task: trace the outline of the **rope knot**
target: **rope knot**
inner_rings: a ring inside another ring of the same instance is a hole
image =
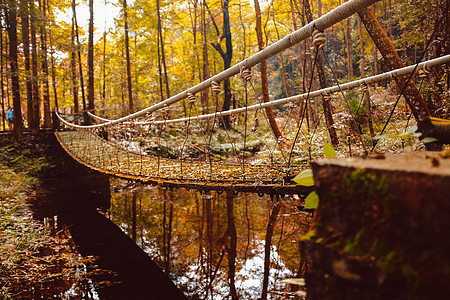
[[[427,73],[428,73],[428,74],[432,72],[432,67],[427,63],[426,62],[423,66],[422,70]]]
[[[220,83],[216,82],[217,81],[212,81],[211,84],[211,88],[214,93],[218,94],[222,92],[221,90]]]
[[[326,37],[324,32],[317,29],[314,29],[312,37],[313,37],[313,45],[319,50],[324,48],[325,47]]]
[[[251,81],[252,77],[252,69],[242,64],[240,68],[240,76],[246,83],[250,81]]]
[[[360,86],[361,92],[365,93],[369,92],[369,88],[367,84],[368,83],[362,82]]]
[[[327,102],[331,100],[333,98],[329,95],[322,95],[323,102]]]
[[[187,98],[189,99],[189,103],[191,103],[191,104],[195,102],[196,101],[196,97],[193,93],[189,92],[187,94]]]
[[[428,77],[428,73],[424,70],[419,70],[418,74],[419,78],[424,79]]]
[[[418,73],[419,74],[419,78],[423,79],[428,77],[431,72],[432,72],[432,68],[431,68],[427,63],[423,64],[421,71],[420,69]]]

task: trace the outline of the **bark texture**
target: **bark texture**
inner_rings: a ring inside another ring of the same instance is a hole
[[[383,57],[388,69],[392,70],[404,67],[404,65],[397,52],[390,41],[388,37],[377,20],[373,12],[369,7],[358,11],[358,13],[369,34]],[[404,92],[403,94],[417,121],[424,119],[430,116],[430,112],[423,98],[413,81],[406,82],[409,76],[403,76],[394,78],[397,84],[398,89],[404,88]]]
[[[8,19],[9,23],[7,27],[9,40],[9,53],[11,76],[11,80],[13,103],[14,116],[13,123],[13,139],[17,141],[21,140],[23,136],[23,127],[22,118],[20,97],[19,74],[18,64],[17,33],[17,3],[13,0],[9,0],[8,4],[9,8],[7,21]]]
[[[93,110],[94,108],[94,56],[94,52],[93,31],[94,31],[93,24],[94,15],[93,8],[93,0],[89,0],[89,9],[90,13],[89,26],[89,35],[88,58],[88,110]]]
[[[123,0],[124,17],[125,37],[126,60],[127,78],[128,97],[129,103],[129,113],[133,113],[134,111],[133,95],[132,90],[131,66],[130,57],[129,42],[128,25],[127,0]]]
[[[256,20],[256,29],[258,44],[258,48],[260,52],[265,48],[262,34],[261,17],[261,12],[258,0],[254,0]],[[270,102],[269,95],[268,87],[267,68],[267,64],[265,60],[260,63],[261,81],[261,86],[262,92],[263,102]],[[276,138],[279,139],[282,135],[282,134],[276,121],[272,107],[266,107],[265,110],[268,119],[273,132]]]

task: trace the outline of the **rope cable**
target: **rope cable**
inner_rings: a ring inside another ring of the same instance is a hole
[[[286,158],[284,154],[280,143],[282,142],[277,138],[277,137],[274,130],[271,125],[269,121],[268,117],[265,110],[262,106],[262,103],[260,98],[256,98],[258,99],[258,103],[260,107],[264,117],[267,123],[268,124],[273,136],[276,143],[275,149],[277,145],[283,158],[286,163]],[[250,84],[252,88],[254,93],[256,94],[256,90],[252,82],[250,82]],[[272,149],[271,153],[275,152]]]
[[[315,54],[314,61],[311,74],[310,83],[308,88],[308,92],[306,98],[304,108],[303,108],[301,121],[296,133],[291,149],[289,156],[287,167],[288,169],[290,166],[290,164],[292,156],[293,151],[299,134],[301,130],[304,118],[307,108],[307,106],[312,86],[312,84],[314,77],[314,73],[317,60],[318,56],[318,52],[316,50]]]
[[[187,124],[186,129],[186,136],[180,150],[180,166],[181,178],[183,175],[183,154],[184,148],[187,142],[189,135],[190,118],[191,116],[192,107],[195,101],[195,95],[191,94],[189,104],[189,115]]]
[[[241,71],[241,76],[244,80],[245,100],[245,108],[244,129],[244,136],[242,154],[242,176],[244,180],[246,176],[245,171],[245,154],[246,148],[247,128],[247,124],[248,112],[247,108],[248,104],[248,94],[247,87],[248,83],[251,79],[251,71],[250,69],[248,73],[248,70],[244,68]],[[246,70],[245,72],[244,74],[244,70]]]
[[[356,119],[356,115],[355,114],[351,108],[348,100],[340,85],[336,75],[333,69],[330,64],[326,55],[324,55],[324,58],[327,65],[330,69],[334,79],[335,80],[340,93],[342,94],[348,110],[353,120],[357,126],[357,128],[356,132],[365,152],[367,153],[368,151],[367,147],[362,137],[362,134],[360,126],[358,126],[358,123]],[[366,81],[361,81],[364,82]]]

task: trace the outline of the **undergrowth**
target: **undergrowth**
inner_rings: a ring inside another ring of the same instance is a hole
[[[33,219],[27,200],[33,190],[39,182],[39,177],[52,166],[45,158],[47,143],[38,140],[44,137],[40,137],[26,140],[20,143],[12,143],[6,138],[0,140],[0,299],[47,299],[51,298],[66,299],[92,299],[91,292],[85,270],[85,261],[79,254],[72,250],[65,232],[54,234],[41,223]]]

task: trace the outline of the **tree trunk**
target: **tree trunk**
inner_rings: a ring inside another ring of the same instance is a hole
[[[221,56],[223,60],[225,70],[231,67],[231,63],[233,51],[232,46],[232,38],[230,25],[229,12],[229,4],[230,0],[224,0],[222,3],[223,25],[223,33],[221,36],[214,19],[211,14],[211,18],[215,27],[218,38],[217,44],[211,43],[215,49]],[[224,82],[224,99],[222,107],[222,112],[230,109],[232,95],[231,93],[230,80],[226,79]],[[223,117],[223,122],[222,126],[225,128],[230,128],[231,123],[230,121],[230,117],[231,116],[227,115]],[[225,50],[224,52],[220,44],[223,39],[225,39]],[[204,3],[206,4],[206,0]]]
[[[127,68],[127,85],[128,89],[129,107],[129,113],[133,113],[134,112],[134,108],[132,90],[132,84],[130,56],[129,46],[128,23],[127,5],[127,1],[123,0],[124,17],[125,37],[126,58]]]
[[[44,73],[43,78],[44,93],[43,96],[43,108],[44,112],[43,116],[44,120],[44,128],[52,128],[51,122],[50,101],[49,85],[48,78],[48,73],[47,50],[47,45],[46,22],[46,0],[41,0],[43,2],[39,1],[40,8],[43,15],[43,20],[40,27],[41,34],[42,68],[42,72]]]
[[[359,36],[360,54],[360,61],[359,65],[360,69],[360,74],[362,78],[366,77],[366,73],[365,71],[366,65],[366,61],[364,45],[363,28],[362,23],[360,18],[358,18],[358,32]]]
[[[79,38],[79,34],[77,20],[75,5],[75,0],[72,0],[72,7],[74,23],[76,36],[77,44],[76,48],[78,56],[78,63],[79,71],[80,85],[81,89],[83,110],[86,110],[86,102],[84,82],[84,78],[82,66],[81,53],[81,46]]]
[[[7,27],[9,39],[9,56],[11,72],[11,81],[12,87],[13,107],[14,115],[13,124],[14,122],[12,135],[15,141],[21,141],[23,134],[23,129],[21,107],[20,97],[19,74],[18,64],[17,39],[17,18],[16,20],[17,12],[17,2],[14,0],[9,0],[8,7],[7,23]]]
[[[92,111],[93,109],[94,111],[94,61],[93,63],[94,57],[94,53],[93,36],[94,32],[93,23],[94,16],[93,9],[93,0],[89,0],[89,9],[90,13],[89,26],[89,35],[88,58],[88,110]]]
[[[267,227],[265,241],[265,246],[264,267],[263,282],[261,300],[267,300],[267,295],[269,280],[270,263],[271,241],[279,212],[281,208],[281,203],[275,203],[272,210]]]
[[[258,0],[254,0],[255,7],[256,23],[256,29],[258,44],[258,48],[260,52],[265,48],[262,35],[261,18],[261,12]],[[266,60],[260,62],[261,80],[261,85],[263,100],[265,103],[270,101],[269,97],[268,84],[267,71],[267,67]],[[268,120],[276,138],[279,140],[282,134],[276,121],[272,107],[266,107],[265,109]]]
[[[6,129],[5,110],[5,104],[4,100],[5,98],[4,91],[4,87],[3,68],[3,30],[0,29],[0,80],[1,96],[2,122],[4,132]]]
[[[378,55],[378,51],[376,46],[375,43],[372,43],[373,48],[372,50],[373,68],[373,75],[377,75],[379,72]],[[375,12],[376,8],[376,4],[372,5],[372,9],[374,13],[375,17],[376,16]],[[378,82],[373,85],[378,86]],[[360,17],[359,20],[361,20]]]
[[[334,127],[334,122],[332,114],[332,109],[330,101],[331,99],[328,97],[322,96],[322,105],[324,110],[324,114],[325,120],[330,137],[331,142],[333,146],[339,146],[339,140],[336,131]],[[324,53],[322,50],[317,49],[317,69],[320,87],[322,89],[327,88],[327,83],[325,70],[324,59],[323,57]],[[310,9],[310,5],[309,0],[304,0],[305,12],[307,19],[308,23],[311,23],[313,20],[312,15]]]
[[[53,47],[51,31],[50,31],[49,35],[49,39],[51,51],[50,53],[51,57],[51,61],[52,77],[52,84],[54,95],[54,108],[57,112],[59,108],[58,101],[56,84],[56,74],[54,56],[54,47]]]
[[[375,16],[370,8],[365,8],[358,11],[358,13],[368,32],[374,42],[381,53],[388,69],[391,70],[404,67],[404,65],[392,44],[376,19]],[[413,114],[417,121],[424,119],[430,116],[430,112],[423,98],[413,81],[406,82],[409,77],[407,74],[406,76],[396,77],[394,78],[397,84],[398,89],[404,88],[404,96],[411,109]]]
[[[33,97],[31,77],[30,52],[30,44],[29,21],[29,11],[28,2],[24,2],[21,7],[21,16],[22,34],[23,46],[25,73],[26,80],[27,102],[27,115],[28,123],[33,117]],[[27,126],[30,127],[30,122]],[[1,55],[3,56],[3,50]]]
[[[76,65],[76,55],[75,48],[76,50],[75,41],[75,29],[74,31],[75,25],[75,18],[72,18],[72,26],[71,39],[72,45],[71,60],[72,80],[73,99],[74,105],[74,113],[77,114],[79,113],[79,109],[78,90],[77,82]]]
[[[163,71],[164,71],[164,76],[166,92],[166,98],[170,98],[170,92],[168,79],[166,62],[165,55],[164,40],[162,32],[162,28],[160,12],[160,4],[159,0],[156,0],[157,9],[158,25],[158,36],[160,44],[161,55]]]
[[[445,53],[446,55],[450,55],[450,7],[450,0],[446,0],[446,10],[447,12],[445,20],[445,36],[446,34],[445,43]],[[450,74],[450,62],[446,64],[447,82],[447,90],[450,90],[450,76],[447,74]]]
[[[208,59],[208,50],[206,18],[206,8],[204,3],[201,8],[202,20],[202,32],[201,30],[203,41],[202,57],[203,63],[203,80],[210,78],[210,73]],[[203,114],[209,114],[209,89],[201,92],[201,101],[203,109],[202,110]],[[207,124],[206,132],[209,134],[211,130],[210,125],[210,119],[206,120]]]
[[[37,42],[36,35],[36,10],[33,2],[31,0],[30,4],[31,16],[30,20],[31,30],[31,45],[32,67],[32,81],[33,97],[32,95],[33,101],[33,116],[31,120],[29,120],[30,128],[32,132],[34,132],[39,129],[40,123],[40,101],[39,92],[38,69]]]
[[[102,97],[103,107],[106,107],[106,27],[103,34],[103,78],[102,93]]]
[[[229,15],[229,10],[228,8],[229,4],[229,0],[223,0],[223,33],[225,40],[226,52],[224,58],[224,69],[227,69],[231,67],[232,55],[233,53],[231,29]],[[230,79],[226,79],[224,82],[224,94],[225,92],[224,100],[222,108],[222,111],[229,110],[231,103],[232,94],[231,93]],[[230,127],[230,117],[228,114],[224,119],[224,127],[226,128]]]
[[[351,21],[352,17],[349,17],[348,19],[344,21],[345,31],[345,38],[347,54],[347,59],[348,71],[347,76],[349,81],[354,75],[353,68],[353,48],[351,34],[352,27],[351,26]],[[348,1],[343,1],[346,2]]]

